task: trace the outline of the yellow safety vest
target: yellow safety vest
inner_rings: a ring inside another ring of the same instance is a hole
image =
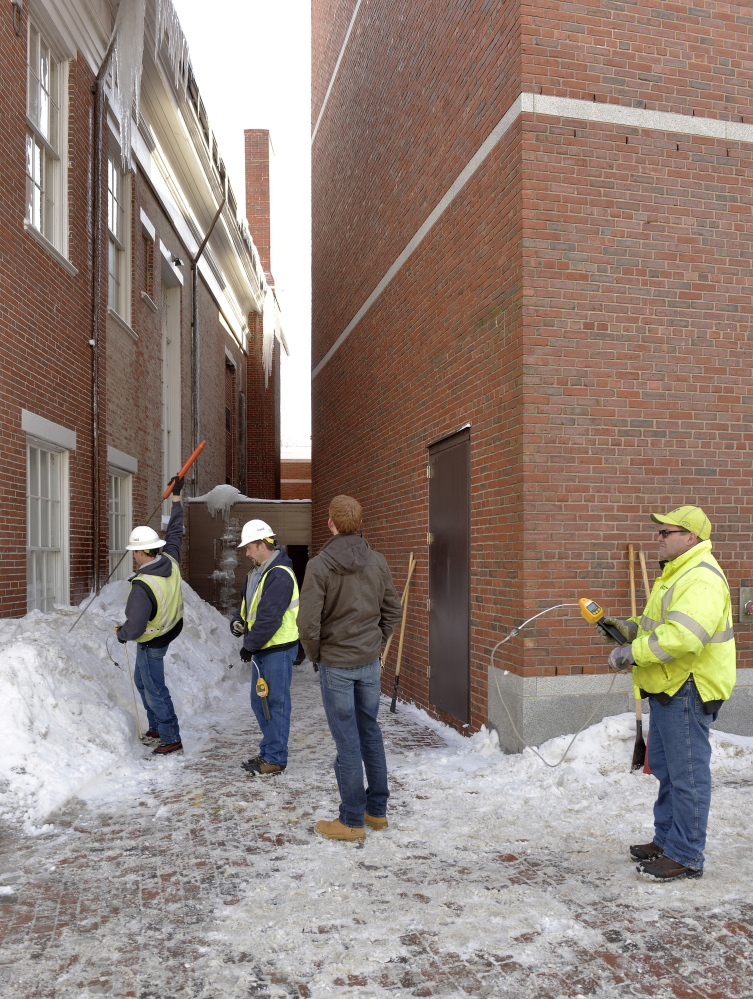
[[[166,555],[172,564],[172,570],[169,578],[152,574],[136,574],[131,581],[131,585],[137,579],[148,586],[155,598],[157,605],[156,613],[149,621],[143,635],[135,641],[144,642],[163,636],[168,633],[183,617],[183,606],[180,568],[178,562],[170,556]]]
[[[266,644],[261,648],[265,648],[291,643],[298,640],[299,634],[297,624],[297,618],[299,603],[299,590],[296,578],[291,568],[287,566],[273,564],[263,575],[251,599],[251,602],[247,609],[245,591],[241,602],[240,615],[246,626],[246,631],[250,630],[256,620],[257,610],[266,581],[271,572],[275,570],[283,570],[291,576],[293,583],[293,590],[291,601],[283,615],[280,627]],[[248,574],[247,581],[250,581],[252,572]]]
[[[736,677],[736,658],[729,587],[723,572],[711,552],[711,541],[704,541],[667,564],[655,583],[642,616],[630,619],[638,624],[638,634],[631,647],[635,661],[632,675],[637,697],[640,689],[652,693],[665,693],[672,696],[692,675],[702,701],[727,700],[734,688]]]

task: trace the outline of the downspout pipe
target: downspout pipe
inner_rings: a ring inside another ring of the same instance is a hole
[[[102,281],[102,228],[103,218],[102,207],[103,197],[102,178],[103,174],[104,104],[104,82],[110,63],[117,35],[116,23],[99,69],[91,88],[94,106],[92,165],[93,170],[92,275],[92,321],[90,345],[92,352],[91,377],[92,381],[92,484],[93,536],[93,586],[96,594],[100,591],[101,499],[100,481],[101,471],[100,453],[101,433],[100,356]]]
[[[192,436],[194,449],[198,446],[200,435],[200,350],[198,311],[198,264],[226,203],[226,186],[223,182],[223,196],[212,222],[205,236],[196,253],[190,260],[192,297],[191,332],[192,388],[193,405],[192,420]],[[198,462],[193,465],[192,483],[194,496],[200,495]]]

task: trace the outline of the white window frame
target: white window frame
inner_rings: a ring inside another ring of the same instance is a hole
[[[108,154],[107,176],[108,202],[108,308],[126,322],[130,323],[131,277],[130,256],[130,175],[123,172],[120,159],[120,153],[111,149]]]
[[[132,499],[133,474],[110,464],[108,471],[108,549],[110,581],[127,579],[132,571],[132,563],[126,552],[126,545],[133,526]],[[115,511],[112,506],[116,495],[113,486],[117,486],[119,510]],[[122,541],[122,545],[113,543]]]
[[[38,232],[62,255],[67,256],[67,206],[66,202],[67,120],[68,63],[45,32],[29,18],[27,38],[26,151],[26,192],[25,223]]]
[[[37,609],[47,612],[53,610],[53,605],[70,605],[69,562],[69,450],[27,435],[26,505],[27,509],[26,539],[27,543],[27,611]],[[37,483],[32,483],[32,450],[51,459],[56,467],[58,498],[42,496],[41,471]],[[57,544],[51,544],[55,539],[43,533],[42,526],[48,512],[52,514],[49,521],[50,531],[57,529]],[[51,584],[51,593],[38,594],[36,584],[40,579]],[[49,506],[45,508],[45,502],[58,504],[50,511]],[[33,511],[35,506],[37,511],[35,531]],[[37,492],[32,492],[33,485],[37,485]]]

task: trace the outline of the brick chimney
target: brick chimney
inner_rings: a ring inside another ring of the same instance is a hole
[[[249,363],[247,367],[247,483],[248,496],[280,499],[280,344],[274,343],[273,368],[269,381],[265,384],[262,362],[262,316],[253,314],[249,316]],[[248,129],[244,131],[245,145],[245,169],[246,217],[268,284],[274,286],[271,263],[270,162],[273,152],[269,131],[264,129]]]
[[[250,232],[259,253],[261,263],[268,283],[274,285],[271,269],[270,194],[270,162],[273,152],[269,131],[264,129],[245,129],[244,133],[245,141],[245,168],[246,214]]]

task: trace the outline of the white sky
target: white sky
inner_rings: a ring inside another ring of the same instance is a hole
[[[310,447],[310,0],[172,0],[186,36],[197,83],[241,212],[245,203],[243,130],[247,128],[269,128],[275,153],[272,169],[272,269],[282,310],[283,329],[292,355],[282,361],[282,446]]]

